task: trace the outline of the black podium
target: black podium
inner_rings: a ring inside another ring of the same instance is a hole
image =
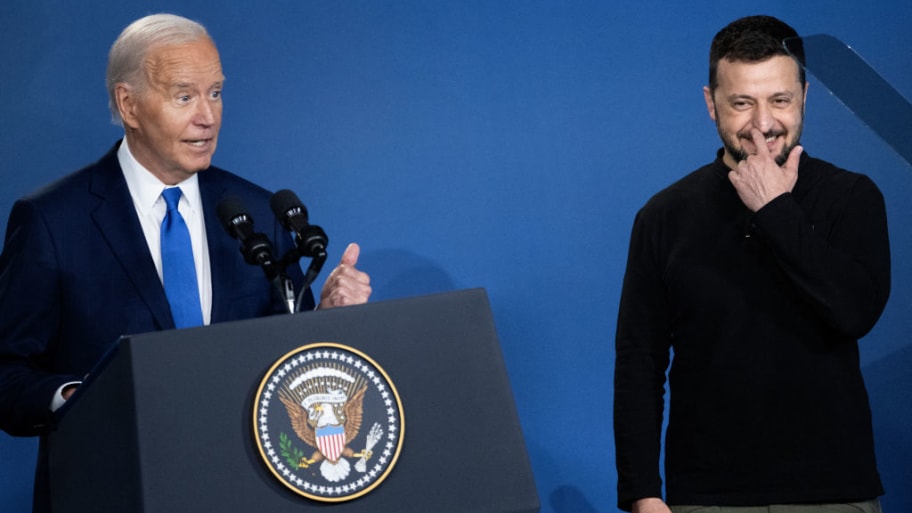
[[[485,291],[470,290],[328,310],[124,337],[68,404],[48,439],[53,511],[57,513],[78,512],[292,512],[324,510],[331,513],[369,512],[502,513],[539,512],[539,502]],[[345,502],[320,502],[293,492],[274,477],[257,448],[251,412],[261,380],[276,360],[297,348],[322,341],[347,345],[369,356],[387,372],[401,399],[405,428],[399,459],[384,481],[367,494]]]

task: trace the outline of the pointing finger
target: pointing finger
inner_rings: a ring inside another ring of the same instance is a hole
[[[751,139],[756,149],[755,154],[758,155],[769,155],[770,152],[767,146],[765,138],[760,130],[753,126],[750,130]]]

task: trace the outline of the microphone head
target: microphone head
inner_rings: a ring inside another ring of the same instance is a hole
[[[244,217],[251,223],[254,222],[252,218],[247,212],[246,208],[241,200],[232,196],[225,196],[219,203],[216,210],[217,216],[224,228],[234,237],[236,237],[234,228],[237,218]]]
[[[273,212],[276,217],[287,230],[295,231],[299,231],[306,227],[308,223],[308,212],[306,208],[293,191],[287,189],[283,189],[276,192],[270,200],[270,205]]]
[[[240,251],[247,263],[262,266],[270,279],[274,276],[273,247],[268,238],[264,234],[253,231],[253,219],[240,199],[232,196],[226,196],[218,204],[216,210],[217,216],[229,235],[240,241]]]

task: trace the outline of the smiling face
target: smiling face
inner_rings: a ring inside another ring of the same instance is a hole
[[[222,104],[221,93],[224,80],[218,52],[210,39],[204,38],[190,43],[162,46],[151,50],[145,62],[143,71],[145,84],[141,86],[121,83],[116,86],[117,105],[123,120],[129,147],[137,161],[163,182],[173,185],[210,166],[215,149],[222,116]]]
[[[736,167],[737,163],[757,151],[751,138],[750,130],[755,127],[765,136],[767,146],[780,165],[784,163],[789,153],[799,142],[802,130],[807,87],[801,84],[798,65],[791,57],[777,55],[763,61],[751,62],[720,60],[716,72],[718,86],[713,92],[709,87],[704,87],[704,95],[709,115],[715,122],[725,149],[723,160],[731,168]]]

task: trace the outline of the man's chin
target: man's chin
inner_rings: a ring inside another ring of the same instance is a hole
[[[731,145],[726,143],[724,147],[725,152],[729,158],[736,163],[740,162],[746,159],[748,155],[746,151],[741,148],[737,148]]]
[[[729,145],[725,145],[725,152],[736,162],[740,162],[747,159],[750,154],[742,148],[735,148]],[[790,146],[785,147],[779,154],[774,157],[774,161],[780,166],[784,165],[788,158],[788,156],[797,143]]]
[[[207,169],[211,166],[211,156],[210,158],[200,159],[201,158],[192,159],[188,160],[183,168],[188,174],[194,174],[198,172],[203,171]]]

